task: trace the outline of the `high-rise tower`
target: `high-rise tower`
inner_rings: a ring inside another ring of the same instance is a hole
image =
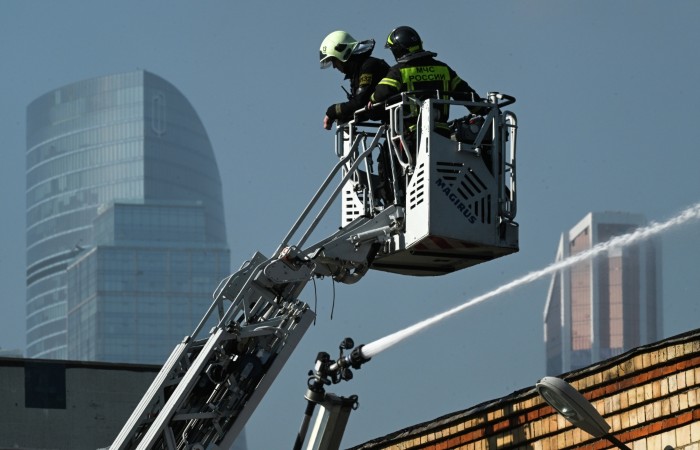
[[[202,122],[187,99],[169,82],[147,71],[140,70],[80,81],[48,92],[29,104],[27,111],[27,356],[32,357],[142,363],[162,363],[176,343],[196,325],[210,303],[213,290],[230,269],[230,257],[226,240],[221,182],[214,154]]]
[[[655,239],[647,239],[636,244],[610,250],[591,260],[578,263],[555,274],[550,283],[544,314],[544,334],[548,374],[555,375],[577,369],[614,356],[641,345],[657,341],[662,335],[660,243]],[[647,224],[643,216],[629,213],[606,212],[602,213],[590,213],[567,233],[562,234],[555,260],[560,261],[605,242],[616,236],[625,234]]]

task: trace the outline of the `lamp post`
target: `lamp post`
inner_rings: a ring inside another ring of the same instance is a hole
[[[609,432],[610,426],[598,412],[589,401],[584,398],[580,393],[564,380],[554,377],[544,377],[536,384],[536,388],[541,397],[560,414],[575,426],[598,438],[604,438],[606,439],[622,450],[632,450],[616,438]]]

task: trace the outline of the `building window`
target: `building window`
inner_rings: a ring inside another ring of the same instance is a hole
[[[54,409],[66,409],[66,386],[65,365],[58,363],[37,363],[27,362],[25,366],[25,408],[31,408]]]
[[[165,134],[167,126],[166,115],[166,108],[165,95],[159,92],[153,95],[152,100],[152,107],[151,126],[153,131],[159,136]]]

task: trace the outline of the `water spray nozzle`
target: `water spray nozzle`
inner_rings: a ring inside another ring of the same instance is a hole
[[[317,399],[324,396],[324,386],[333,384],[337,384],[343,381],[348,381],[353,378],[353,373],[351,369],[359,369],[363,364],[371,359],[365,356],[362,351],[362,345],[354,348],[354,341],[350,338],[345,338],[339,345],[340,354],[337,360],[333,361],[328,353],[324,352],[319,352],[316,359],[314,369],[309,372],[307,396],[308,400]],[[346,354],[343,351],[351,349],[350,353]]]
[[[353,349],[349,354],[343,355],[341,349],[341,354],[337,361],[328,368],[332,371],[341,370],[349,370],[349,368],[358,369],[362,366],[361,365],[370,360],[371,358],[366,357],[363,353],[362,350],[363,345],[359,345]]]

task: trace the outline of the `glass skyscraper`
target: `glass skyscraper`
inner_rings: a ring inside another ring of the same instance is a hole
[[[187,99],[171,83],[144,70],[83,80],[54,90],[37,98],[27,108],[26,200],[27,276],[27,357],[158,364],[164,361],[176,343],[192,331],[211,302],[213,292],[220,280],[229,274],[230,258],[226,240],[221,182],[214,154],[203,124]]]
[[[556,273],[551,280],[544,313],[544,329],[548,375],[556,375],[588,366],[642,345],[657,341],[662,335],[661,280],[661,248],[658,240],[652,238],[621,248],[611,249],[593,259],[577,263]],[[567,233],[562,234],[556,257],[557,263],[620,235],[627,234],[647,224],[642,215],[619,212],[590,213]]]

